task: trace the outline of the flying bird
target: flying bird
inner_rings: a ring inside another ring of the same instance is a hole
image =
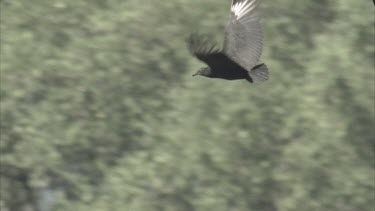
[[[267,80],[269,76],[268,69],[265,64],[258,64],[262,51],[262,43],[263,37],[261,29],[259,12],[257,10],[259,4],[259,0],[232,0],[230,18],[225,30],[224,44],[222,49],[218,49],[215,44],[205,37],[197,34],[192,34],[188,40],[188,46],[191,53],[198,59],[207,64],[207,66],[199,69],[193,76],[198,75],[211,78],[218,78],[230,80],[245,79],[250,82],[262,82]]]

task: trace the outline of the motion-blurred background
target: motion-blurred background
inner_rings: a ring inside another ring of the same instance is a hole
[[[369,0],[326,0],[306,1],[284,0],[262,0],[263,26],[265,36],[263,60],[270,67],[271,75],[269,82],[259,85],[252,85],[245,81],[210,80],[191,76],[202,65],[188,53],[185,40],[191,32],[201,31],[212,36],[220,43],[229,13],[230,0],[174,0],[166,1],[144,0],[1,0],[1,194],[0,207],[2,211],[341,211],[374,211],[375,184],[374,129],[374,4]]]

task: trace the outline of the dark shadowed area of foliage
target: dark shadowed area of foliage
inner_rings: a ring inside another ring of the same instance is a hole
[[[138,0],[1,0],[1,178],[1,192],[0,207],[1,211],[124,211],[349,211],[373,211],[375,197],[374,116],[375,80],[374,59],[374,7],[371,1],[352,0],[342,1],[326,0],[306,1],[284,0],[262,1],[262,23],[265,36],[263,61],[267,63],[271,73],[270,81],[260,85],[251,85],[245,81],[208,80],[203,78],[192,78],[191,74],[202,65],[188,53],[185,42],[190,32],[199,31],[210,34],[218,41],[222,40],[229,10],[230,0],[176,0],[172,1]]]

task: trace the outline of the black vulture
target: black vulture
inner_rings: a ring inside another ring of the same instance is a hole
[[[225,30],[224,46],[222,50],[217,49],[215,44],[203,36],[195,34],[192,34],[188,40],[188,46],[191,53],[200,60],[207,64],[208,66],[199,69],[193,76],[199,75],[211,78],[218,78],[230,80],[245,79],[250,82],[262,82],[267,80],[269,75],[267,66],[264,64],[258,64],[262,51],[262,42],[263,38],[261,29],[259,12],[257,10],[259,4],[259,0],[232,0],[230,18]]]

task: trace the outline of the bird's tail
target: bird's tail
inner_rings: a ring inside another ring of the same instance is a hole
[[[251,80],[248,81],[252,82],[263,82],[269,79],[269,74],[268,67],[263,63],[258,65],[257,65],[254,67],[249,71],[249,75]]]

